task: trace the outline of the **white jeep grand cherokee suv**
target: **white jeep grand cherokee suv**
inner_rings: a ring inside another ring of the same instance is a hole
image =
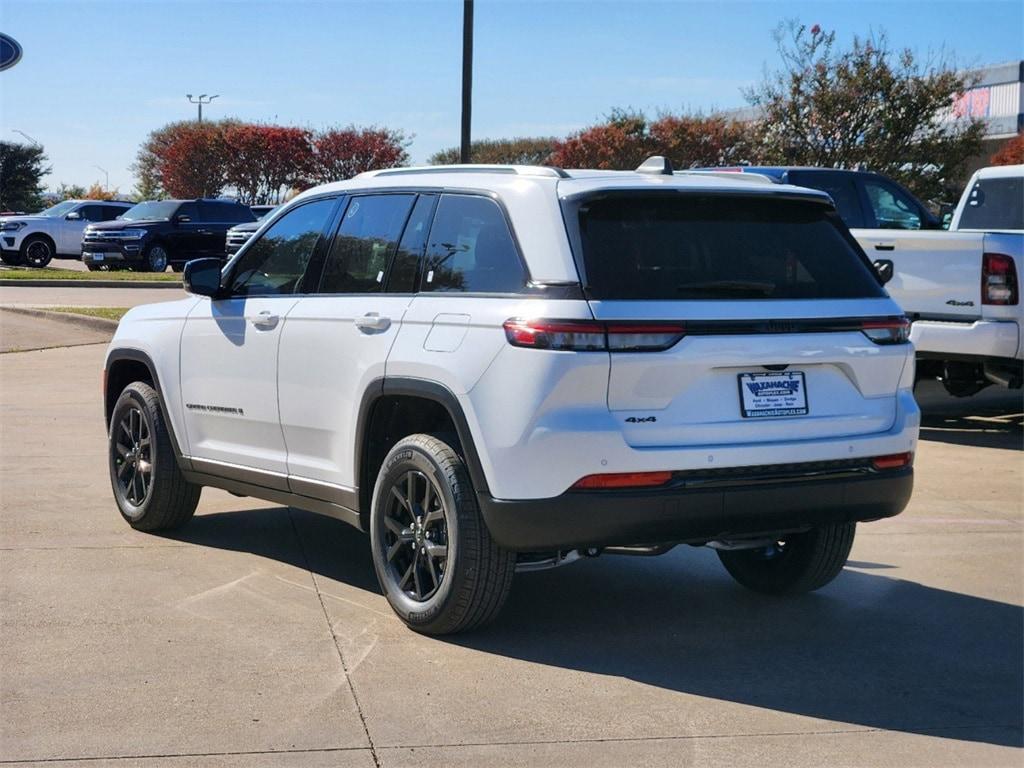
[[[368,531],[380,587],[398,615],[415,630],[437,634],[469,629],[494,617],[506,599],[514,573],[604,553],[659,554],[680,543],[713,546],[736,581],[762,593],[794,593],[820,588],[840,573],[859,522],[897,515],[909,501],[919,420],[907,323],[823,192],[703,174],[674,176],[664,160],[654,157],[635,172],[564,171],[550,168],[462,166],[377,171],[309,190],[275,213],[225,267],[216,259],[191,261],[184,272],[187,300],[137,307],[124,317],[109,349],[104,375],[110,475],[117,506],[130,525],[142,530],[170,529],[191,518],[204,485],[329,515]]]

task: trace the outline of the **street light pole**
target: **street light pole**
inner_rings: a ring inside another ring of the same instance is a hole
[[[474,4],[473,0],[464,0],[463,29],[462,89],[462,111],[460,157],[460,162],[466,164],[471,162],[471,107],[472,79],[473,35],[473,18]]]
[[[210,104],[215,99],[219,97],[219,95],[207,96],[207,94],[201,94],[195,100],[191,94],[187,94],[186,96],[189,102],[198,105],[198,122],[202,124],[202,108],[204,104]]]
[[[93,167],[98,169],[102,171],[105,175],[105,183],[104,190],[108,192],[110,188],[109,185],[109,173],[105,169],[98,165],[94,165]]]

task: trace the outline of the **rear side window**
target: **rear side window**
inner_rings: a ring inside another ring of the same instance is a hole
[[[415,199],[413,194],[362,195],[352,198],[344,214],[325,266],[319,293],[370,293],[382,291],[389,262],[393,255]]]
[[[113,220],[127,211],[128,207],[116,206],[104,206],[103,220],[106,221]]]
[[[610,195],[582,201],[574,218],[578,224],[577,258],[582,257],[588,292],[593,299],[651,300],[789,299],[866,298],[886,295],[837,216],[822,204],[792,199],[676,194],[656,195],[633,193],[624,195]]]
[[[981,179],[972,187],[960,218],[959,227],[963,229],[1020,230],[1024,229],[1024,178],[1016,177]]]
[[[862,228],[866,225],[859,195],[852,174],[845,174],[821,172],[811,172],[791,171],[787,177],[788,183],[820,190],[829,194],[832,198],[839,214],[846,226],[850,228]]]
[[[493,293],[514,293],[523,290],[527,278],[505,218],[497,203],[487,197],[467,195],[442,195],[429,235],[425,267],[421,287],[422,291],[480,292]]]

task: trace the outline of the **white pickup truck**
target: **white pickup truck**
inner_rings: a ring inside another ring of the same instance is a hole
[[[1021,330],[1024,320],[1020,298],[1019,271],[1024,261],[1024,165],[984,168],[973,175],[955,209],[949,231],[857,229],[851,230],[871,259],[892,262],[892,277],[885,287],[913,321],[911,336],[917,350],[919,378],[938,378],[952,395],[968,397],[991,383],[1013,388],[1021,388],[1024,353]]]
[[[954,396],[968,396],[991,384],[1020,389],[1024,372],[1022,354],[1024,319],[1020,297],[1020,270],[1024,262],[1024,165],[984,168],[973,175],[955,210],[949,230],[944,232],[938,219],[904,187],[881,175],[865,171],[803,167],[751,166],[709,170],[759,174],[777,182],[820,189],[830,194],[841,217],[869,257],[891,278],[885,287],[913,321],[911,338],[917,346],[918,378],[937,378]]]

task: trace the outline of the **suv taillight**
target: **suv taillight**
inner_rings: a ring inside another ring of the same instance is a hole
[[[885,317],[887,318],[865,319],[862,323],[862,332],[873,342],[880,345],[897,344],[905,343],[909,340],[910,322],[907,317]]]
[[[512,318],[506,321],[503,325],[508,342],[514,346],[546,350],[632,352],[659,351],[673,347],[685,334],[685,326],[680,323],[650,322],[607,322],[592,320],[569,320]]]
[[[986,305],[1017,305],[1019,297],[1017,275],[1013,258],[1011,256],[999,253],[983,253],[981,287],[982,303]]]

